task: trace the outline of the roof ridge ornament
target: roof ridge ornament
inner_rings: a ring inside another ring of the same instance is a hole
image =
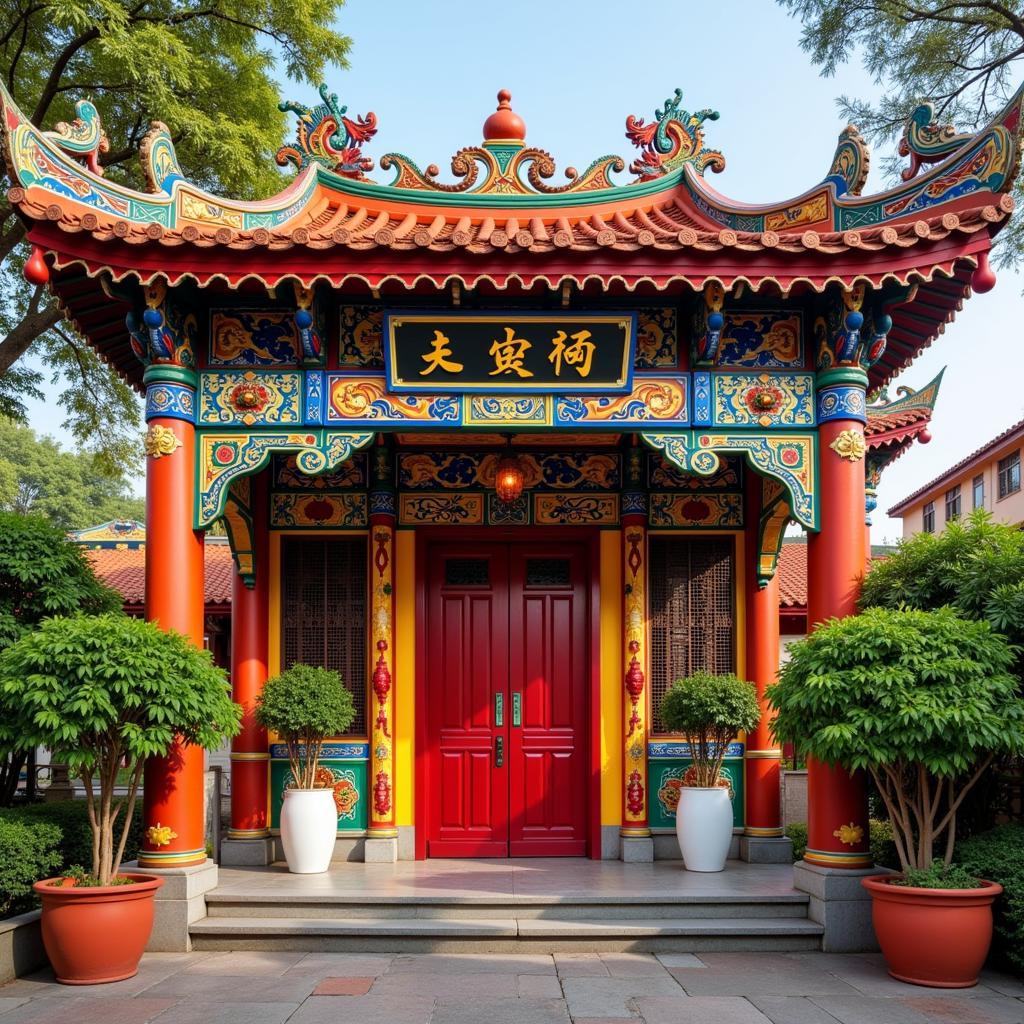
[[[907,122],[904,134],[899,143],[898,151],[901,156],[910,158],[910,165],[901,172],[902,180],[908,181],[915,177],[924,164],[937,162],[949,155],[973,138],[971,134],[957,133],[953,125],[949,123],[940,126],[935,119],[935,104],[931,101],[924,101],[913,110]]]
[[[83,163],[90,172],[101,177],[105,173],[99,162],[99,155],[109,151],[109,141],[101,123],[100,117],[96,107],[91,101],[83,99],[75,102],[76,119],[71,122],[58,122],[53,130],[43,132],[44,136],[57,147]]]
[[[860,196],[867,179],[870,167],[870,149],[857,125],[851,123],[840,133],[833,159],[826,181],[832,180],[837,188],[837,195],[845,195]]]
[[[300,171],[315,163],[344,177],[366,181],[366,173],[374,168],[374,160],[362,155],[362,145],[370,140],[377,132],[377,117],[372,111],[363,116],[352,119],[346,117],[347,106],[339,104],[337,93],[328,92],[327,83],[321,83],[318,90],[323,102],[311,108],[294,101],[282,101],[277,108],[283,112],[290,111],[298,115],[295,144],[281,147],[274,158],[281,167],[291,163]]]
[[[630,114],[626,121],[626,136],[634,145],[642,150],[641,156],[630,165],[630,172],[637,175],[637,182],[651,181],[668,174],[689,163],[701,176],[709,166],[716,174],[725,169],[725,158],[721,152],[704,148],[704,121],[719,119],[720,113],[708,108],[692,113],[681,107],[682,89],[676,88],[673,96],[665,100],[664,109],[656,109],[654,121],[646,125],[643,119]]]

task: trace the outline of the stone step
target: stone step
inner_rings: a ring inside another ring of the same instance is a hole
[[[822,927],[803,918],[674,918],[652,919],[595,918],[584,920],[558,917],[521,919],[514,917],[478,919],[359,918],[347,919],[308,917],[276,918],[233,917],[207,917],[189,926],[194,949],[200,950],[261,950],[409,952],[511,952],[669,951],[690,952],[721,950],[752,951],[760,950],[787,951],[819,949]]]
[[[674,895],[670,897],[649,897],[469,896],[463,897],[423,895],[407,896],[309,895],[285,894],[277,895],[235,894],[215,890],[206,895],[208,915],[212,918],[363,920],[485,920],[514,918],[520,920],[550,919],[566,920],[709,919],[735,918],[798,919],[807,917],[808,896],[798,892],[768,896],[721,895]]]

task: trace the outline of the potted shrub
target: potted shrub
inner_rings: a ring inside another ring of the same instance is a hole
[[[323,873],[329,868],[336,838],[338,813],[334,798],[333,775],[326,779],[319,767],[319,757],[326,738],[345,734],[356,715],[351,696],[338,672],[297,664],[267,682],[256,704],[256,718],[260,724],[277,735],[288,747],[292,781],[284,790],[280,819],[281,837],[289,870],[294,873]]]
[[[773,728],[776,737],[794,743],[799,752],[825,762],[868,771],[888,812],[902,873],[864,878],[863,885],[872,893],[874,929],[892,975],[904,981],[931,986],[966,987],[975,984],[992,939],[992,902],[1002,887],[952,867],[958,808],[994,757],[1024,749],[1024,707],[1012,672],[1014,649],[984,621],[966,621],[950,608],[929,611],[871,608],[854,617],[827,622],[790,649],[791,658],[768,696],[778,713]]]
[[[716,872],[724,869],[732,837],[733,813],[728,782],[721,774],[721,766],[729,744],[740,730],[753,730],[761,717],[754,685],[735,676],[698,672],[674,683],[664,696],[660,710],[662,721],[668,731],[681,734],[689,745],[692,764],[680,789],[676,813],[676,826],[682,857],[687,871]]]
[[[134,976],[153,924],[153,897],[163,880],[150,874],[120,872],[145,758],[167,755],[177,738],[212,750],[239,730],[240,709],[230,700],[225,672],[215,667],[208,652],[198,650],[186,638],[120,613],[48,619],[0,653],[0,742],[49,746],[84,783],[92,840],[92,865],[71,870],[63,877],[40,880],[34,887],[42,902],[42,934],[47,954],[61,983],[90,985]],[[118,770],[126,766],[130,779],[125,796],[115,797]]]

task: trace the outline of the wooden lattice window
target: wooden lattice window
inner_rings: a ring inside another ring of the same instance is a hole
[[[673,682],[700,669],[720,673],[733,672],[735,667],[735,642],[734,546],[731,539],[650,536],[649,543],[650,694],[652,705],[653,734],[666,734],[658,710],[664,695]]]
[[[367,675],[366,621],[367,581],[367,549],[364,535],[326,539],[283,538],[281,553],[282,589],[282,654],[283,668],[299,663],[325,667],[339,672],[354,701],[357,713],[351,728],[352,735],[366,735]]]

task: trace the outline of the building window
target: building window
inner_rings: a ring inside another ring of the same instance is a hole
[[[1007,496],[1020,490],[1021,486],[1021,469],[1020,450],[1019,450],[998,461],[998,495],[1000,500]]]
[[[953,519],[958,518],[961,514],[961,486],[957,485],[946,492],[945,497],[945,521],[948,522]]]
[[[346,688],[351,691],[356,712],[350,731],[352,735],[366,735],[366,688],[367,673],[366,622],[367,560],[365,535],[325,539],[301,538],[283,538],[281,553],[282,575],[282,668],[298,663],[319,666],[339,672]]]
[[[923,517],[922,528],[925,533],[935,533],[935,509],[934,502],[928,502],[923,509]]]
[[[735,615],[733,545],[732,540],[652,536],[649,541],[650,631],[651,646],[650,669],[654,733],[664,735],[666,730],[660,719],[659,708],[665,692],[675,681],[701,669],[717,673],[734,672],[734,645]]]
[[[979,475],[973,478],[972,487],[972,509],[984,508],[985,499],[984,476]]]

